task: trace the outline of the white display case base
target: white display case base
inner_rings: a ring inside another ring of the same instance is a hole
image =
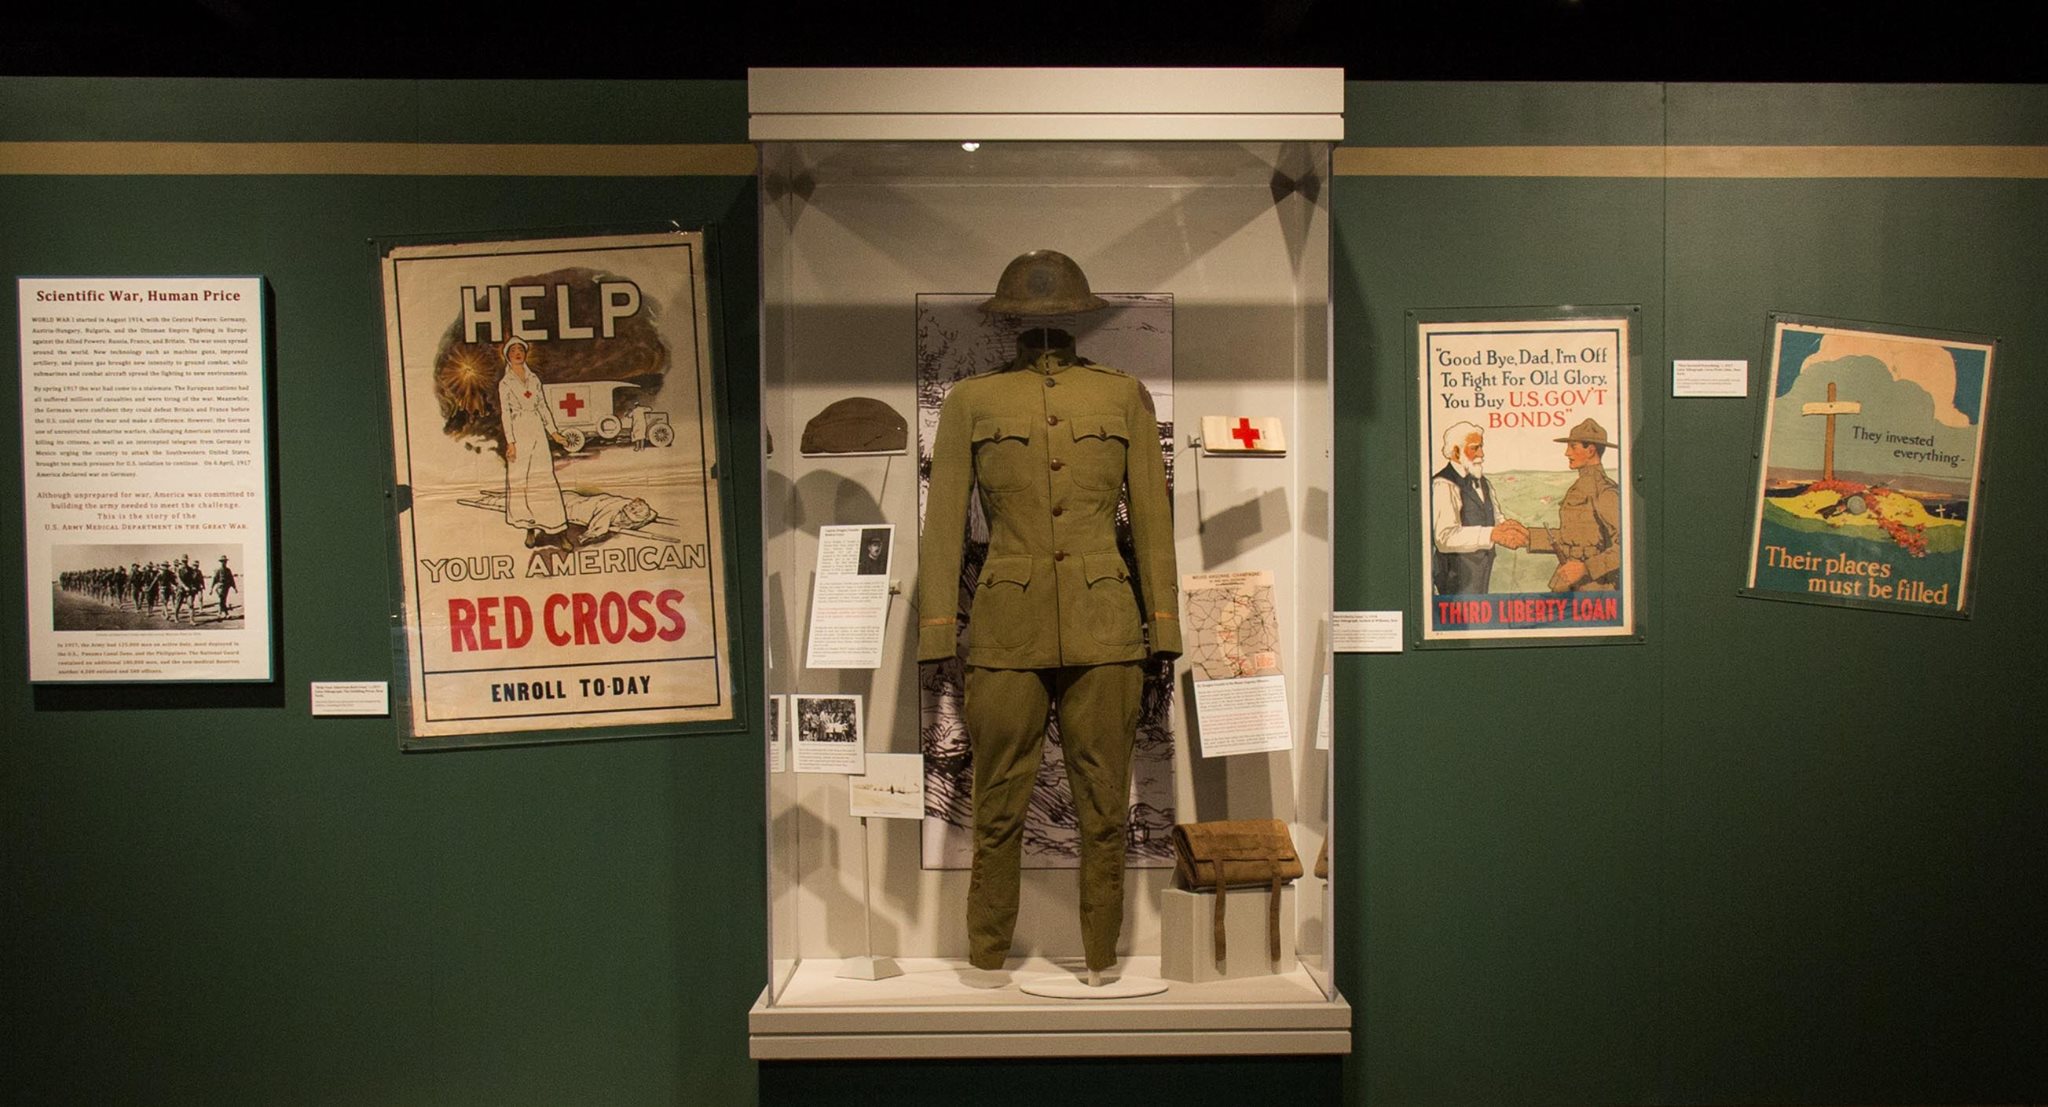
[[[837,974],[840,978],[865,981],[877,981],[901,975],[902,971],[893,958],[883,957],[862,956],[844,959]]]
[[[997,972],[973,969],[964,959],[898,958],[902,975],[885,980],[855,981],[841,978],[839,959],[805,959],[796,965],[773,1003],[765,991],[750,1013],[750,1055],[757,1059],[778,1060],[933,1057],[1197,1056],[1349,1053],[1351,1009],[1340,995],[1327,995],[1307,970],[1195,984],[1160,980],[1158,956],[1133,956],[1118,964],[1122,979],[1150,978],[1164,988],[1156,994],[1110,1003],[1027,994],[1023,983],[1061,976],[1085,988],[1085,969],[1077,959],[1020,958]]]

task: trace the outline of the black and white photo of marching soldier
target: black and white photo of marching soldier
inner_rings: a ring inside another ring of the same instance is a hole
[[[239,574],[245,563],[240,545],[164,542],[145,544],[106,544],[55,546],[51,549],[53,581],[52,629],[56,631],[152,630],[238,630],[244,625],[245,610]]]
[[[808,742],[854,743],[860,740],[859,696],[810,696],[797,697],[797,726],[799,739]]]

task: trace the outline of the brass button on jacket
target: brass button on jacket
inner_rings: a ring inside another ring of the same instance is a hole
[[[956,654],[961,560],[971,494],[977,489],[990,530],[989,552],[971,597],[965,661],[983,668],[1016,669],[1105,664],[1181,653],[1172,524],[1156,419],[1149,396],[1135,377],[1054,351],[1019,359],[1010,369],[961,380],[942,404],[928,489],[919,578],[919,661],[938,661]],[[1116,508],[1128,486],[1136,578],[1117,548]]]

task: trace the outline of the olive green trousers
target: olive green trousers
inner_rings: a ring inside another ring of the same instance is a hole
[[[1079,835],[1079,913],[1087,966],[1099,970],[1114,964],[1121,926],[1131,758],[1145,680],[1141,661],[1020,671],[966,667],[964,715],[973,753],[974,847],[967,917],[971,963],[982,969],[999,969],[1010,947],[1017,918],[1023,834],[1050,708],[1057,705],[1065,767],[1076,811]]]

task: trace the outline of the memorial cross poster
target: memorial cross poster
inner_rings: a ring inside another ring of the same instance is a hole
[[[398,497],[399,612],[406,655],[410,744],[430,745],[591,736],[735,718],[716,412],[702,231],[392,247],[382,263],[394,468]]]
[[[1636,596],[1641,595],[1634,536],[1635,507],[1631,493],[1632,311],[1593,315],[1555,309],[1502,320],[1427,320],[1416,322],[1420,454],[1418,464],[1422,644],[1624,640],[1637,634]]]
[[[1779,316],[1770,324],[1769,379],[1745,593],[1753,596],[1924,614],[1966,615],[1970,609],[1973,542],[1981,482],[1985,403],[1997,343],[1987,339]]]

